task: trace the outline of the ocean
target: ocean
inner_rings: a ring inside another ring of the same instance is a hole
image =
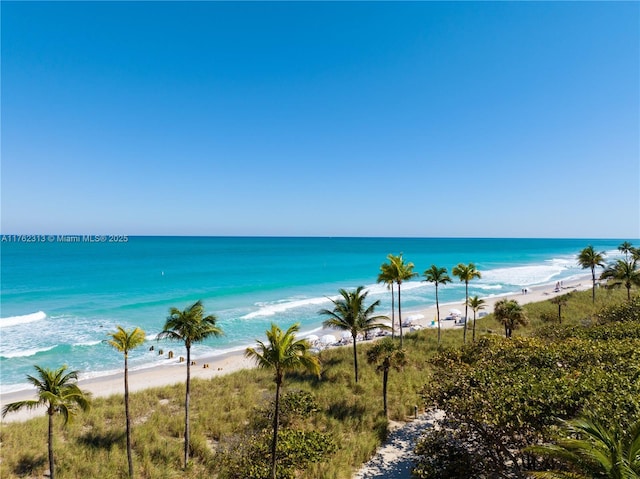
[[[335,297],[339,288],[368,287],[370,301],[381,300],[378,312],[390,315],[390,293],[385,285],[376,283],[379,268],[389,254],[403,254],[420,275],[433,264],[451,270],[457,263],[475,263],[483,278],[470,282],[469,294],[483,297],[518,292],[524,287],[572,280],[589,272],[578,267],[575,255],[589,243],[612,259],[619,256],[617,246],[625,240],[567,239],[374,238],[200,237],[53,236],[19,237],[3,235],[1,246],[0,345],[0,392],[5,393],[29,388],[25,375],[34,373],[33,364],[53,368],[65,364],[81,373],[80,378],[111,374],[122,370],[122,355],[104,342],[117,325],[142,328],[147,333],[147,344],[129,353],[131,369],[153,367],[168,361],[149,348],[168,348],[154,338],[162,329],[170,307],[184,309],[197,300],[202,300],[207,314],[215,314],[225,335],[193,346],[193,358],[242,349],[260,340],[273,321],[284,328],[298,321],[304,334],[318,331],[324,318],[317,311],[332,306],[328,298]],[[402,285],[402,313],[435,304],[434,286],[419,277]],[[454,283],[439,287],[440,302],[463,303],[465,286],[454,278]],[[181,352],[179,342],[168,347]]]

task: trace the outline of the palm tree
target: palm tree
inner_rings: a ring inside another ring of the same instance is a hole
[[[572,293],[568,293],[563,295],[554,297],[549,301],[553,304],[556,304],[558,307],[558,316],[559,324],[561,324],[561,318],[562,320],[561,311],[563,306],[565,306],[572,295]]]
[[[304,369],[320,376],[320,365],[317,357],[310,353],[310,344],[304,339],[296,340],[295,333],[299,331],[299,323],[294,324],[284,333],[278,326],[272,323],[271,329],[266,331],[268,344],[257,340],[257,349],[247,348],[244,355],[256,361],[258,367],[263,368],[273,369],[275,373],[276,392],[274,412],[272,445],[271,450],[272,459],[271,464],[271,479],[276,479],[276,455],[278,432],[280,391],[286,372],[298,369]]]
[[[580,252],[578,256],[578,264],[584,269],[591,269],[592,275],[592,302],[595,302],[595,290],[596,282],[595,267],[605,267],[604,261],[605,253],[603,252],[596,252],[591,244]]]
[[[447,272],[447,269],[443,267],[438,267],[435,265],[431,265],[431,267],[423,272],[423,276],[425,277],[425,281],[429,282],[434,283],[435,287],[436,307],[437,311],[438,333],[438,345],[440,345],[441,341],[440,315],[438,293],[438,284],[444,285],[451,282],[451,279]]]
[[[377,371],[383,373],[383,408],[385,417],[388,417],[387,397],[388,375],[391,367],[399,371],[407,364],[406,352],[391,338],[384,338],[367,351],[367,359],[369,364],[377,364]]]
[[[627,241],[624,241],[623,243],[618,246],[618,250],[623,253],[625,254],[625,259],[627,262],[629,258],[629,254],[633,252],[635,250],[634,249],[631,243]]]
[[[473,328],[472,341],[476,342],[475,341],[476,319],[476,314],[479,310],[484,309],[486,301],[480,298],[477,295],[473,297],[467,299],[467,305],[472,309],[474,313],[473,322]]]
[[[127,454],[129,473],[129,477],[133,478],[133,464],[131,446],[131,429],[130,422],[129,399],[128,370],[128,352],[144,343],[145,339],[145,332],[141,329],[137,327],[131,330],[126,330],[120,326],[117,326],[117,331],[108,334],[112,338],[107,342],[118,351],[124,353],[124,394],[126,425],[126,436]]]
[[[474,263],[470,263],[467,265],[460,263],[452,269],[452,274],[457,277],[458,277],[460,281],[465,281],[465,314],[463,338],[463,342],[466,343],[466,337],[468,314],[468,285],[470,281],[476,278],[481,278],[481,274],[475,267]]]
[[[496,320],[504,325],[505,329],[505,337],[508,338],[512,337],[513,330],[517,328],[520,325],[524,325],[528,324],[528,319],[525,311],[519,303],[514,300],[504,299],[497,302],[494,306],[494,313]]]
[[[607,267],[600,276],[601,279],[613,280],[610,286],[617,286],[624,285],[627,290],[628,301],[631,300],[630,290],[633,285],[640,286],[640,271],[638,268],[638,262],[634,259],[629,261],[618,259],[615,263]]]
[[[530,472],[534,477],[554,479],[566,478],[587,479],[594,478],[629,479],[640,478],[640,421],[636,422],[625,434],[618,428],[608,429],[596,419],[586,418],[578,418],[570,421],[563,421],[565,437],[555,445],[544,445],[527,448],[528,451],[557,459],[568,464],[575,473],[570,473],[563,471]]]
[[[42,406],[46,406],[48,417],[48,442],[49,474],[50,479],[54,479],[53,427],[53,418],[56,413],[63,415],[65,426],[75,413],[77,407],[85,411],[89,409],[90,403],[90,394],[81,390],[76,384],[78,372],[74,371],[66,372],[67,366],[63,366],[55,370],[40,367],[34,366],[38,373],[38,377],[27,375],[27,380],[36,387],[39,399],[19,401],[5,405],[2,410],[2,417],[6,416],[7,413],[17,411],[24,408],[33,409]]]
[[[347,291],[341,288],[339,291],[341,298],[337,300],[331,300],[334,305],[333,310],[323,309],[318,313],[330,317],[322,323],[324,327],[337,329],[350,332],[352,337],[354,361],[355,382],[358,383],[357,340],[357,335],[361,333],[366,333],[374,329],[389,329],[386,325],[376,322],[388,318],[381,315],[373,316],[374,310],[380,303],[379,299],[368,306],[364,305],[368,292],[364,291],[364,286],[360,286],[354,291]]]
[[[398,257],[391,254],[387,256],[392,266],[391,271],[398,288],[398,314],[400,329],[400,347],[402,347],[403,339],[403,335],[401,311],[401,284],[405,281],[419,275],[413,271],[415,265],[411,262],[405,263],[402,253]]]
[[[391,291],[391,324],[392,338],[396,337],[395,336],[395,299],[394,290],[395,276],[393,272],[393,265],[389,263],[383,263],[380,268],[381,271],[378,276],[377,282],[386,284]]]
[[[189,422],[190,384],[191,348],[193,343],[200,342],[212,336],[219,336],[223,334],[221,329],[216,326],[217,318],[213,315],[204,316],[204,307],[201,301],[198,301],[182,311],[174,307],[170,308],[170,315],[167,319],[162,332],[158,334],[157,339],[166,339],[181,341],[185,344],[187,356],[187,371],[185,405],[185,433],[184,456],[184,467],[186,468],[188,464],[189,452],[189,439],[190,435]]]

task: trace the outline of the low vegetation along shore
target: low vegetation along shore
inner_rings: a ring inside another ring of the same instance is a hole
[[[258,366],[209,379],[195,379],[173,386],[157,387],[130,393],[126,402],[121,394],[93,399],[89,410],[67,415],[71,419],[63,428],[64,413],[2,425],[0,478],[53,476],[50,459],[55,456],[55,475],[60,478],[274,478],[351,478],[358,467],[370,458],[387,437],[389,421],[411,421],[416,415],[436,410],[441,419],[435,427],[426,427],[422,439],[416,444],[414,478],[489,478],[566,477],[541,471],[573,472],[576,477],[640,477],[640,300],[637,262],[632,255],[627,260],[636,275],[626,282],[610,272],[610,285],[621,284],[622,288],[594,288],[555,295],[547,300],[521,305],[515,299],[503,298],[478,322],[470,320],[481,307],[467,299],[470,313],[466,328],[426,328],[377,341],[358,341],[355,348],[331,348],[313,354],[307,341],[298,340],[295,328],[283,332],[275,326],[265,340],[246,354]],[[349,318],[349,308],[335,304],[338,317],[358,323],[363,317]],[[368,325],[379,329],[379,318],[370,313]],[[59,412],[59,403],[49,395],[53,413]],[[125,352],[127,330],[119,343]],[[359,304],[367,311],[366,295]],[[585,454],[600,448],[602,455]],[[581,437],[584,441],[569,441],[569,437]]]

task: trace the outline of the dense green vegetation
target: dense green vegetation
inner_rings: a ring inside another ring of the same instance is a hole
[[[532,471],[552,468],[576,473],[575,466],[559,464],[527,447],[555,441],[560,421],[587,415],[597,418],[606,429],[627,433],[640,418],[640,296],[631,301],[624,301],[607,307],[592,315],[572,315],[562,325],[556,322],[527,330],[527,336],[512,337],[508,340],[487,334],[476,343],[463,348],[444,351],[434,358],[433,380],[422,389],[425,405],[443,410],[446,414],[447,422],[442,430],[432,432],[418,447],[421,459],[416,471],[418,478],[468,477],[489,478],[499,477],[524,478]],[[582,310],[585,294],[575,294],[566,299],[565,310]],[[544,302],[531,307],[540,318],[550,318],[539,310],[554,305]],[[437,454],[438,449],[457,451],[452,455]],[[592,477],[639,477],[632,475],[624,476],[605,475]]]
[[[527,446],[554,441],[559,429],[557,419],[571,419],[589,410],[607,427],[618,425],[626,429],[640,416],[640,298],[628,301],[624,289],[602,289],[593,304],[591,291],[571,294],[562,305],[562,324],[558,320],[558,305],[546,302],[522,306],[530,323],[514,331],[511,339],[504,338],[504,326],[490,315],[477,321],[477,340],[462,347],[462,330],[443,331],[440,349],[436,329],[406,334],[403,345],[406,362],[402,370],[388,375],[387,405],[390,420],[404,420],[413,415],[415,404],[423,408],[439,407],[447,414],[447,423],[417,447],[423,458],[416,470],[418,477],[525,477],[529,469],[568,467],[522,449]],[[275,387],[273,369],[254,369],[209,380],[192,380],[191,388],[190,463],[183,471],[185,383],[131,394],[130,400],[135,476],[145,478],[257,478],[270,476]],[[383,357],[360,368],[358,384],[354,380],[351,348],[337,348],[321,352],[322,376],[300,371],[288,373],[284,381],[277,446],[278,478],[350,478],[354,469],[368,459],[386,435],[388,422],[384,414],[382,376],[375,366],[383,363]],[[127,478],[125,415],[122,396],[94,400],[91,410],[79,415],[63,429],[55,422],[56,471],[59,478]],[[47,468],[47,417],[20,423],[3,424],[1,435],[2,456],[0,478],[42,477]],[[376,342],[358,343],[359,352],[366,355]]]

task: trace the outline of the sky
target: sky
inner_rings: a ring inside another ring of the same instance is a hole
[[[322,236],[640,238],[640,2],[15,2],[1,1],[1,229],[3,234],[64,234]]]

